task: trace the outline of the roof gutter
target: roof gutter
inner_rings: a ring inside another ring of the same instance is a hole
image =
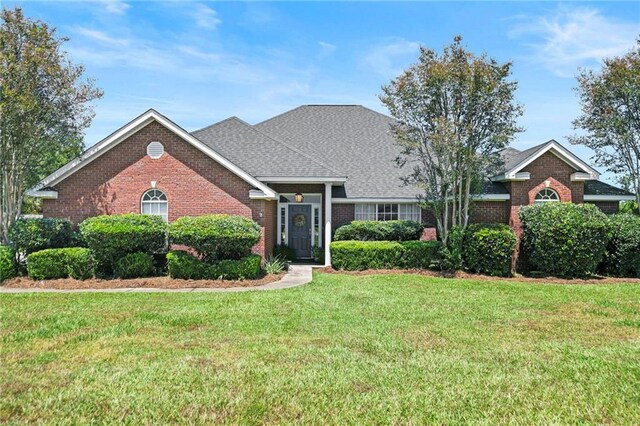
[[[257,179],[262,182],[275,183],[321,183],[344,184],[348,178],[344,177],[292,177],[270,176],[258,176]]]
[[[586,201],[633,201],[636,199],[635,195],[584,195],[583,199]]]
[[[26,195],[37,198],[46,199],[57,199],[58,197],[58,192],[54,190],[41,190],[29,189],[26,193]]]

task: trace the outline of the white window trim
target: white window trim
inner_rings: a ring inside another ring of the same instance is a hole
[[[538,191],[534,197],[534,204],[538,204],[552,202],[561,202],[561,200],[560,196],[557,191],[551,188],[544,188],[539,191]],[[554,199],[547,198],[541,199],[543,198],[539,199],[536,197],[543,191],[550,191],[555,194],[555,195],[558,198]]]
[[[319,227],[319,233],[318,231],[319,240],[316,244],[320,247],[323,246],[322,241],[323,219],[322,198],[322,194],[318,193],[303,193],[303,197],[314,196],[321,196],[321,203],[311,203],[307,202],[297,203],[298,202],[285,203],[280,201],[280,197],[278,196],[277,209],[277,245],[288,244],[289,230],[289,210],[288,206],[293,205],[307,205],[311,206],[311,244],[312,248],[316,245],[314,228],[315,224],[315,208],[318,208],[319,215],[318,219]],[[285,207],[284,223],[285,227],[285,241],[283,241],[281,232],[282,226],[282,220],[281,209]],[[296,193],[280,193],[279,195],[293,197]]]
[[[150,204],[164,204],[167,206],[166,211],[166,219],[164,215],[148,214],[162,217],[165,222],[168,222],[169,214],[169,203],[168,198],[165,192],[159,189],[155,188],[151,188],[145,191],[144,191],[140,199],[140,213],[145,215],[143,207],[145,203]],[[161,192],[165,196],[166,200],[152,200],[144,201],[144,198],[147,192],[154,190]]]
[[[370,205],[374,206],[375,217],[374,221],[380,221],[378,209],[378,205],[390,204],[394,204],[398,206],[398,220],[413,220],[411,219],[400,219],[400,205],[406,205],[417,206],[419,209],[419,218],[418,222],[422,224],[422,210],[418,204],[412,203],[404,203],[382,202],[377,202],[375,203],[358,203],[354,204],[354,220],[364,220],[362,219],[357,219],[356,216],[356,210],[355,212],[357,206]]]

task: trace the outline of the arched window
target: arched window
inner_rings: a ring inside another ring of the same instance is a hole
[[[547,202],[559,202],[560,200],[558,193],[552,189],[548,188],[544,188],[536,194],[534,201],[537,204]]]
[[[162,191],[155,189],[150,189],[143,194],[141,204],[141,213],[144,214],[154,215],[158,215],[162,217],[164,221],[168,221],[168,203],[166,195]]]

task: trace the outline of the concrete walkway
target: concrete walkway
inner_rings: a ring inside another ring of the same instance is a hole
[[[112,293],[145,293],[168,292],[238,292],[250,291],[277,290],[296,287],[311,282],[312,278],[312,266],[321,267],[316,265],[294,264],[289,267],[287,274],[283,278],[278,281],[259,286],[247,287],[213,288],[184,288],[176,289],[154,288],[125,288],[103,289],[51,289],[29,288],[6,288],[0,285],[0,294],[5,293],[40,293],[44,292],[55,293],[95,293],[99,292]]]

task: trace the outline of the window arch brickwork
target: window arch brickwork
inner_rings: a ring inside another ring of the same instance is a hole
[[[528,194],[529,196],[529,204],[534,204],[536,200],[536,195],[541,191],[546,188],[550,189],[556,192],[559,197],[559,201],[564,202],[572,202],[573,200],[571,188],[568,187],[562,183],[552,177],[548,177],[541,182],[536,186],[531,189]]]

